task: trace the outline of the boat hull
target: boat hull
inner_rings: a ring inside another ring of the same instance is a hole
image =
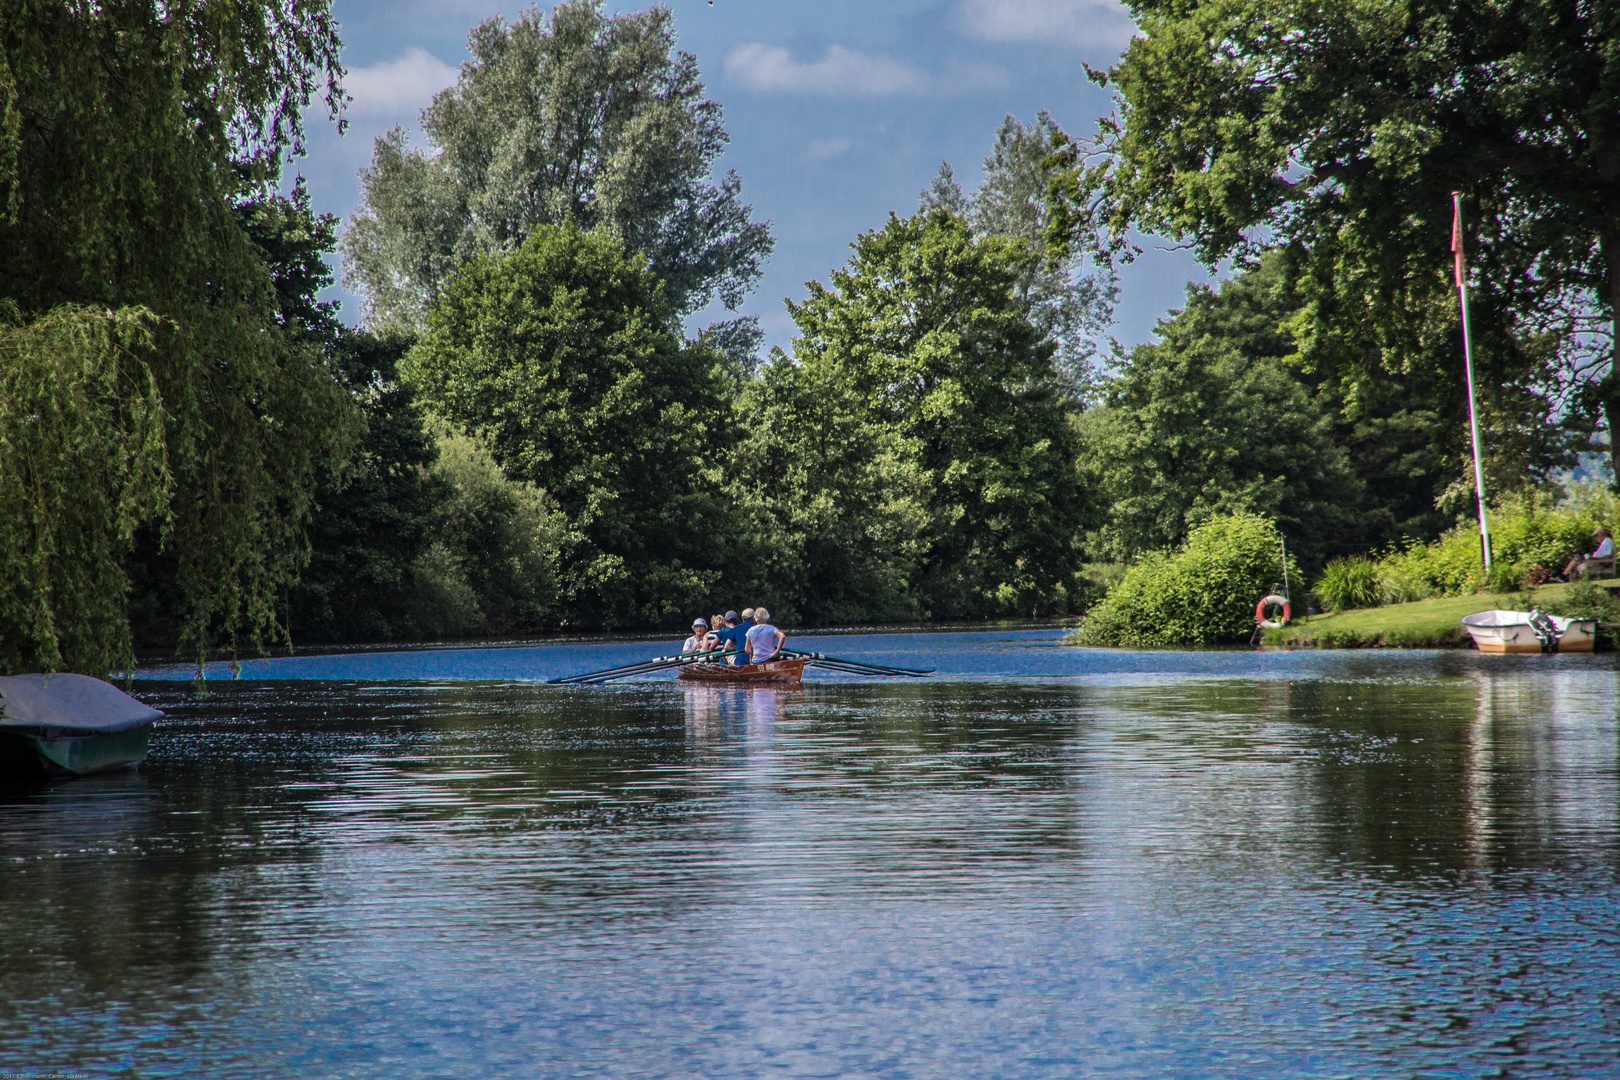
[[[1543,652],[1542,644],[1529,623],[1529,613],[1502,611],[1479,612],[1461,620],[1481,653],[1500,654],[1530,654]],[[1554,651],[1561,653],[1589,653],[1594,651],[1596,636],[1596,621],[1587,619],[1551,617],[1561,631]]]
[[[0,733],[0,753],[5,771],[14,775],[81,776],[127,768],[143,762],[147,756],[151,724],[116,732],[80,734],[6,731]]]
[[[803,659],[774,660],[761,664],[731,665],[711,663],[690,664],[677,669],[677,678],[683,681],[737,685],[795,686],[800,684],[805,663]]]

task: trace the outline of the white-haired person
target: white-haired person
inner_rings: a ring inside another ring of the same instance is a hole
[[[1599,527],[1593,534],[1594,539],[1599,541],[1597,548],[1589,555],[1576,555],[1567,563],[1562,576],[1563,580],[1571,580],[1590,572],[1590,564],[1597,563],[1613,572],[1614,568],[1615,546],[1608,529]]]
[[[756,607],[753,611],[754,626],[747,631],[746,638],[750,663],[757,664],[767,662],[775,657],[785,641],[785,633],[770,624],[770,612],[763,607]]]
[[[686,639],[682,647],[682,653],[691,653],[704,649],[710,632],[708,621],[700,617],[694,620],[692,626],[692,636]]]

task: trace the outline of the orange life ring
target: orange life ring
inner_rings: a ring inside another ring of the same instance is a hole
[[[1265,628],[1280,628],[1287,625],[1291,618],[1291,605],[1287,597],[1276,594],[1268,594],[1258,602],[1255,611],[1255,620],[1258,625]],[[1266,609],[1269,604],[1279,605],[1282,609],[1280,621],[1266,618]]]

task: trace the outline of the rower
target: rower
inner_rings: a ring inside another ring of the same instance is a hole
[[[722,652],[731,652],[739,654],[728,658],[727,662],[734,665],[746,663],[746,636],[747,628],[743,624],[743,620],[734,609],[725,613],[724,618],[726,626],[715,634],[715,647]]]
[[[684,643],[682,647],[682,654],[696,652],[703,648],[709,634],[709,623],[701,617],[694,620],[692,627],[693,634]]]
[[[747,631],[746,638],[751,663],[756,664],[764,663],[775,657],[785,641],[785,633],[769,624],[770,612],[763,607],[756,607],[753,612],[754,626]]]

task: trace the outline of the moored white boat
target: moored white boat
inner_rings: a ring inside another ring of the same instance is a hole
[[[1494,609],[1467,615],[1460,620],[1482,653],[1593,652],[1597,626],[1595,620],[1556,616],[1537,611],[1517,611]]]

